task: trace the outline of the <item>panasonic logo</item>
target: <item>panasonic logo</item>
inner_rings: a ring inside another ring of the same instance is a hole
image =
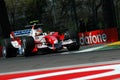
[[[14,34],[15,36],[28,34],[30,33],[31,29],[26,29],[28,30],[23,30],[15,31]]]

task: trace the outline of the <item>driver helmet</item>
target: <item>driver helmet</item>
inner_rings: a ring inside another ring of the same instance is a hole
[[[39,28],[36,30],[36,34],[37,36],[42,34],[42,30],[43,29]]]

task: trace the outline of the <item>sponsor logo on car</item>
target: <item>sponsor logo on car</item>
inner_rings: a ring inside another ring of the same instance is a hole
[[[14,31],[14,35],[16,36],[25,35],[29,34],[31,31],[31,29],[28,29],[24,30]]]

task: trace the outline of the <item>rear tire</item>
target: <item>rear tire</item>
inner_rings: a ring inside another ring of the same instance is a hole
[[[36,53],[32,53],[33,48],[34,50],[35,45],[33,37],[29,36],[30,37],[23,37],[22,40],[22,44],[21,49],[22,47],[23,56],[27,57],[32,55]]]
[[[16,57],[17,55],[17,50],[19,49],[14,48],[11,43],[11,40],[9,39],[4,39],[3,42],[2,55],[4,58]]]

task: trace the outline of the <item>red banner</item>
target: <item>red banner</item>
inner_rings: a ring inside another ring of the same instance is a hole
[[[118,33],[117,28],[108,28],[110,29],[101,30],[97,30],[89,32],[81,33],[79,33],[80,39],[81,46],[82,45],[86,45],[97,44],[106,43],[118,41]]]

